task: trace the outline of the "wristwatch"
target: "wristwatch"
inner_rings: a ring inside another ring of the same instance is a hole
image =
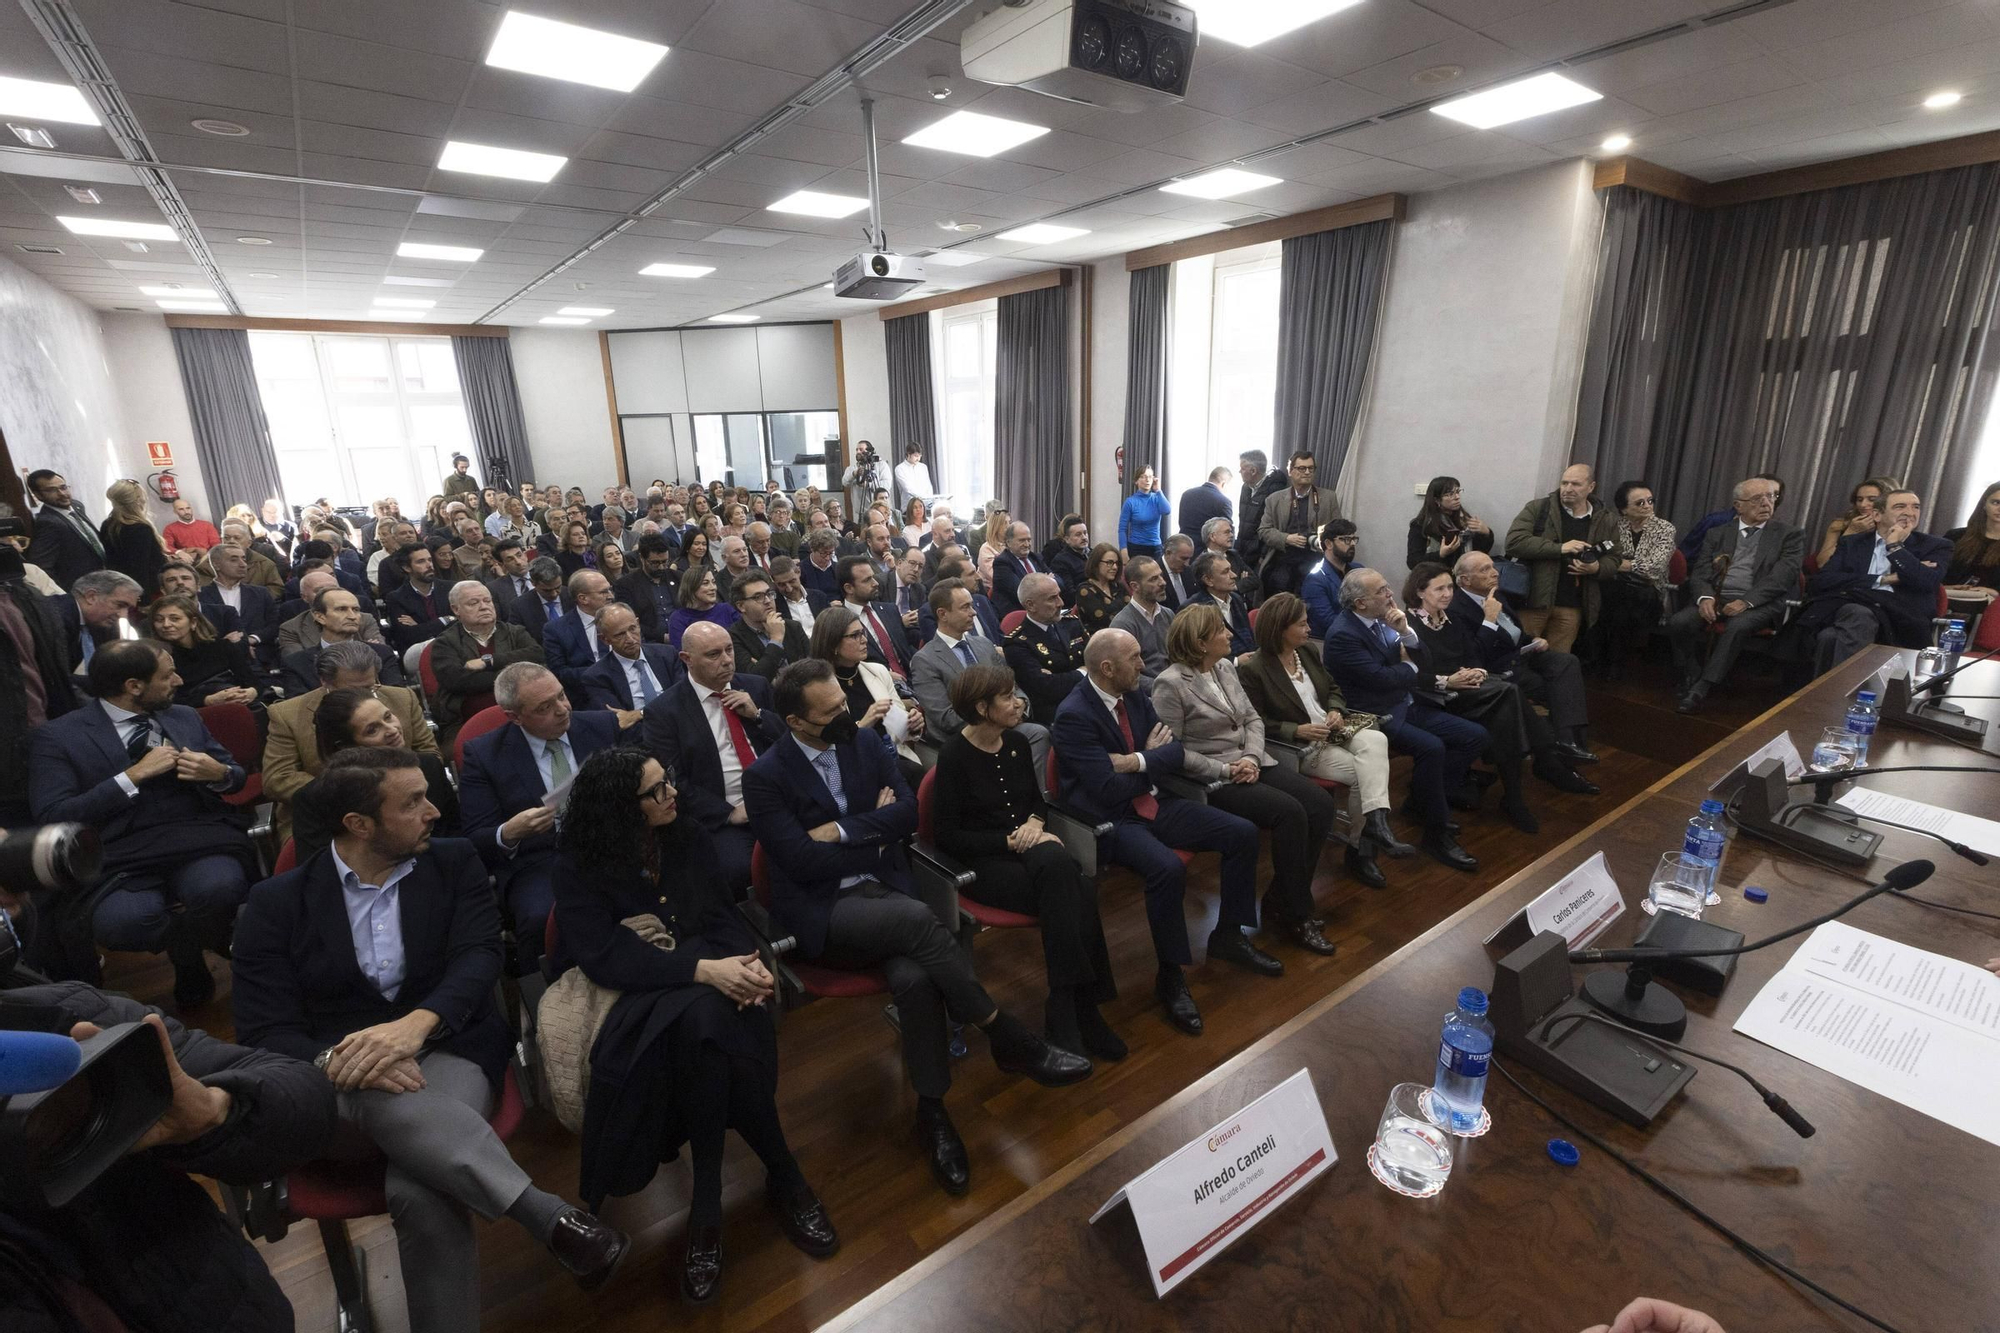
[[[322,1050],[313,1060],[314,1066],[324,1074],[327,1070],[330,1060],[334,1052],[334,1047],[329,1047]]]

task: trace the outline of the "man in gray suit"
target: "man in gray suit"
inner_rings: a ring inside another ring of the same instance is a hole
[[[931,590],[930,605],[936,618],[937,632],[911,659],[910,684],[924,712],[931,738],[939,742],[960,730],[966,721],[950,707],[950,687],[967,665],[1006,666],[999,647],[976,633],[976,614],[969,584],[958,579],[940,579]],[[1045,782],[1050,738],[1046,727],[1024,720],[1015,728],[1029,744],[1037,779]]]
[[[1266,595],[1280,591],[1298,593],[1308,572],[1317,561],[1317,536],[1326,521],[1340,517],[1333,490],[1316,485],[1316,460],[1309,450],[1294,451],[1288,466],[1289,487],[1274,492],[1264,503],[1259,521],[1258,538],[1264,554],[1257,578]]]
[[[1709,693],[1726,679],[1748,638],[1784,622],[1787,599],[1798,594],[1804,549],[1804,532],[1775,519],[1778,484],[1755,476],[1739,483],[1734,490],[1735,519],[1710,529],[1689,569],[1687,586],[1693,601],[1669,619],[1668,628],[1680,674],[1679,713],[1698,712]],[[1701,659],[1702,645],[1719,623],[1722,627],[1704,664]]]

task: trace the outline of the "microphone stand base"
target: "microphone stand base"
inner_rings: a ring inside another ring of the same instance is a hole
[[[1967,715],[1963,709],[1940,698],[1925,699],[1913,702],[1912,683],[1908,675],[1899,673],[1886,679],[1880,715],[1881,720],[1928,733],[1982,745],[1989,729],[1987,719]]]
[[[1614,971],[1597,971],[1585,978],[1582,990],[1585,999],[1620,1023],[1642,1033],[1677,1042],[1686,1033],[1687,1009],[1679,999],[1660,985],[1654,984],[1644,970],[1635,968],[1645,980],[1635,986],[1633,974]]]

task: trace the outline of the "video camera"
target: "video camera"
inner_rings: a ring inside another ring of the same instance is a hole
[[[171,1105],[171,1080],[159,1037],[144,1023],[119,1024],[81,1042],[70,1039],[68,1019],[56,1006],[10,1000],[10,992],[42,981],[20,962],[21,940],[12,916],[0,910],[0,1207],[60,1208],[74,1199],[121,1159]],[[97,882],[102,861],[95,831],[81,824],[53,824],[0,832],[0,892],[22,904],[23,915],[32,923],[32,891],[71,893]]]

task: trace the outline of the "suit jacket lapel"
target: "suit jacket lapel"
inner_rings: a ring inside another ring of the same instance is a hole
[[[328,963],[348,988],[371,994],[376,993],[371,982],[362,972],[355,951],[338,869],[330,849],[322,852],[310,862],[304,884],[305,910],[312,927],[312,942],[322,950]],[[399,896],[406,905],[408,897],[399,891]]]
[[[113,763],[115,771],[122,772],[129,764],[124,744],[117,727],[98,701],[90,701],[84,705],[89,711],[91,718],[89,730],[108,760]]]

